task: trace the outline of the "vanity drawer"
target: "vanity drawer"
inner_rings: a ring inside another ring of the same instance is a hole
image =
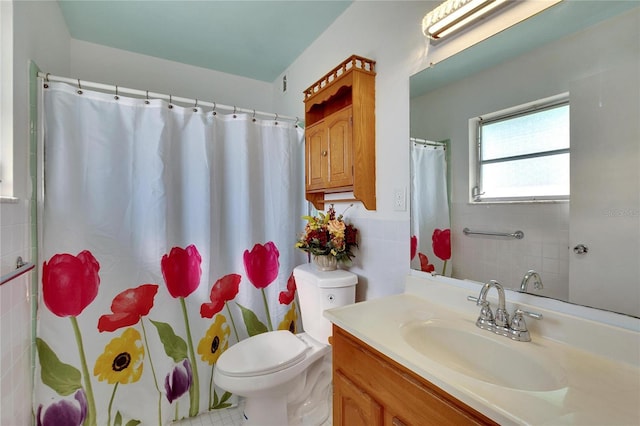
[[[392,426],[455,425],[465,424],[494,425],[498,424],[488,418],[369,346],[338,327],[334,325],[333,329],[334,425],[339,426],[373,426],[377,425]]]

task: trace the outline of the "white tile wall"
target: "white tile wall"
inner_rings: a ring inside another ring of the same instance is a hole
[[[452,216],[452,244],[454,255],[452,260],[454,275],[459,278],[466,278],[482,282],[494,279],[511,288],[518,287],[525,273],[532,268],[542,276],[544,287],[543,291],[529,290],[538,294],[566,300],[568,296],[569,274],[568,266],[569,248],[569,205],[565,204],[517,205],[494,205],[480,207],[476,206],[460,205],[455,211],[464,213]],[[461,230],[466,227],[480,231],[513,232],[521,229],[526,236],[521,240],[481,236],[465,236]]]
[[[404,279],[409,269],[409,229],[410,225],[409,220],[385,220],[357,217],[347,217],[347,221],[355,226],[359,231],[359,246],[355,253],[355,258],[349,270],[358,275],[359,280],[356,290],[356,301],[367,300],[403,292],[404,288]],[[340,207],[335,209],[340,212]]]
[[[20,426],[32,424],[31,393],[31,304],[29,296],[31,285],[31,272],[0,286],[0,426]],[[4,275],[14,269],[17,256],[21,256],[26,261],[31,259],[30,231],[28,203],[20,200],[17,204],[0,203],[0,274]]]

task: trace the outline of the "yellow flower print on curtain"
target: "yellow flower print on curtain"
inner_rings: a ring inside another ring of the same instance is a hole
[[[292,302],[290,308],[285,315],[284,319],[283,319],[278,326],[278,330],[287,330],[294,334],[298,333],[297,325],[298,315],[295,302]]]
[[[144,355],[144,350],[140,333],[135,329],[128,327],[121,336],[112,339],[110,343],[106,345],[103,353],[97,358],[94,369],[94,375],[97,376],[99,381],[106,381],[110,384],[118,383],[122,384],[133,383],[139,380],[141,376],[143,368],[142,362]]]
[[[97,376],[99,381],[106,381],[110,384],[114,384],[112,395],[108,407],[108,421],[107,425],[111,426],[111,418],[112,406],[117,389],[119,384],[126,384],[138,382],[142,374],[143,368],[144,349],[140,333],[135,328],[127,328],[120,337],[115,337],[105,346],[105,350],[97,359],[94,368],[93,376]],[[118,410],[116,420],[121,420],[121,415]]]
[[[197,352],[201,355],[201,359],[211,365],[218,361],[219,356],[228,348],[229,341],[230,329],[225,316],[222,314],[218,314],[214,322],[207,331],[205,336],[199,341]]]
[[[222,353],[228,349],[229,343],[230,328],[227,322],[226,317],[222,314],[217,314],[214,321],[198,344],[197,351],[203,361],[207,363],[211,366],[211,372],[209,386],[209,410],[216,409],[225,408],[231,405],[228,401],[232,394],[226,391],[220,398],[214,388],[212,394],[214,365]]]

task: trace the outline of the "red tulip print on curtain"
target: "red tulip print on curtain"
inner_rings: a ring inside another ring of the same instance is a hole
[[[272,241],[265,244],[255,244],[251,251],[245,250],[243,258],[246,273],[249,280],[256,288],[261,290],[267,319],[268,328],[269,332],[274,330],[271,319],[266,294],[264,289],[272,283],[277,278],[279,270],[279,252],[276,246]],[[240,305],[249,335],[257,334],[262,331],[264,327],[253,313]]]
[[[112,313],[103,315],[99,318],[98,325],[99,332],[112,332],[120,328],[134,325],[138,323],[142,317],[147,315],[153,306],[154,298],[157,293],[159,285],[154,284],[145,284],[135,288],[127,289],[116,296],[113,300],[111,307]]]
[[[295,279],[293,273],[292,273],[289,278],[287,282],[287,290],[280,292],[279,297],[279,304],[289,305],[294,300],[296,291],[296,284]]]
[[[232,300],[238,295],[241,276],[237,274],[228,274],[217,281],[212,287],[210,294],[211,303],[202,303],[200,310],[200,314],[202,318],[211,318],[222,310],[226,306],[235,334],[237,341],[240,341],[230,308],[227,303]]]
[[[243,258],[246,272],[249,280],[257,289],[264,289],[277,278],[279,269],[279,252],[276,246],[273,242],[268,242],[263,245],[256,243],[251,251],[245,250]]]
[[[66,253],[54,255],[49,261],[43,263],[42,272],[42,294],[44,303],[51,312],[60,317],[69,317],[73,328],[81,364],[82,375],[75,367],[62,363],[48,345],[42,340],[37,337],[38,356],[43,370],[49,369],[58,371],[47,371],[51,376],[46,384],[62,395],[68,395],[69,384],[64,382],[73,382],[72,389],[77,390],[81,388],[79,377],[83,377],[87,409],[84,425],[96,426],[96,407],[80,329],[76,318],[97,296],[100,283],[99,271],[100,267],[99,263],[90,251],[84,250],[76,256]],[[57,407],[67,406],[62,400]]]
[[[418,254],[420,262],[421,271],[426,272],[434,272],[435,268],[434,265],[429,263],[428,257],[424,254],[420,252]]]
[[[100,280],[98,273],[100,268],[99,263],[89,251],[85,250],[75,256],[66,253],[54,255],[48,262],[44,262],[42,267],[43,295],[44,303],[51,312],[60,317],[77,316],[97,297]]]
[[[201,265],[201,257],[195,245],[190,245],[185,248],[173,247],[170,252],[162,257],[161,264],[162,273],[168,290],[171,296],[180,300],[186,330],[192,378],[189,384],[190,407],[189,412],[190,417],[196,416],[199,412],[199,382],[197,365],[186,304],[184,299],[194,292],[200,284],[202,272]],[[164,343],[168,341],[167,334],[171,336],[170,340],[174,340],[175,333],[166,333]],[[157,323],[153,323],[159,330],[165,330],[167,326],[159,328]],[[165,344],[165,350],[169,353],[167,346]]]
[[[451,257],[451,248],[450,233],[450,229],[446,229],[442,230],[438,229],[435,229],[432,236],[432,241],[434,254],[440,259],[444,261],[442,275],[445,275],[446,268],[447,262]]]

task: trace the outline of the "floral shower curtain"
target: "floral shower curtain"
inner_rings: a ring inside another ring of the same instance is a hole
[[[197,108],[184,108],[159,100],[135,99],[83,90],[61,83],[48,82],[41,94],[41,111],[44,139],[44,194],[39,206],[42,275],[38,313],[34,391],[34,414],[38,425],[70,424],[101,425],[163,425],[177,419],[229,406],[235,398],[213,383],[213,367],[220,354],[237,341],[268,330],[287,329],[296,332],[299,325],[292,269],[306,259],[294,246],[296,235],[304,226],[302,130],[290,123],[258,120],[243,114],[223,115]]]
[[[449,205],[447,186],[446,144],[411,142],[411,211],[411,268],[443,275],[450,275],[452,268],[446,268],[451,257],[451,247]]]

